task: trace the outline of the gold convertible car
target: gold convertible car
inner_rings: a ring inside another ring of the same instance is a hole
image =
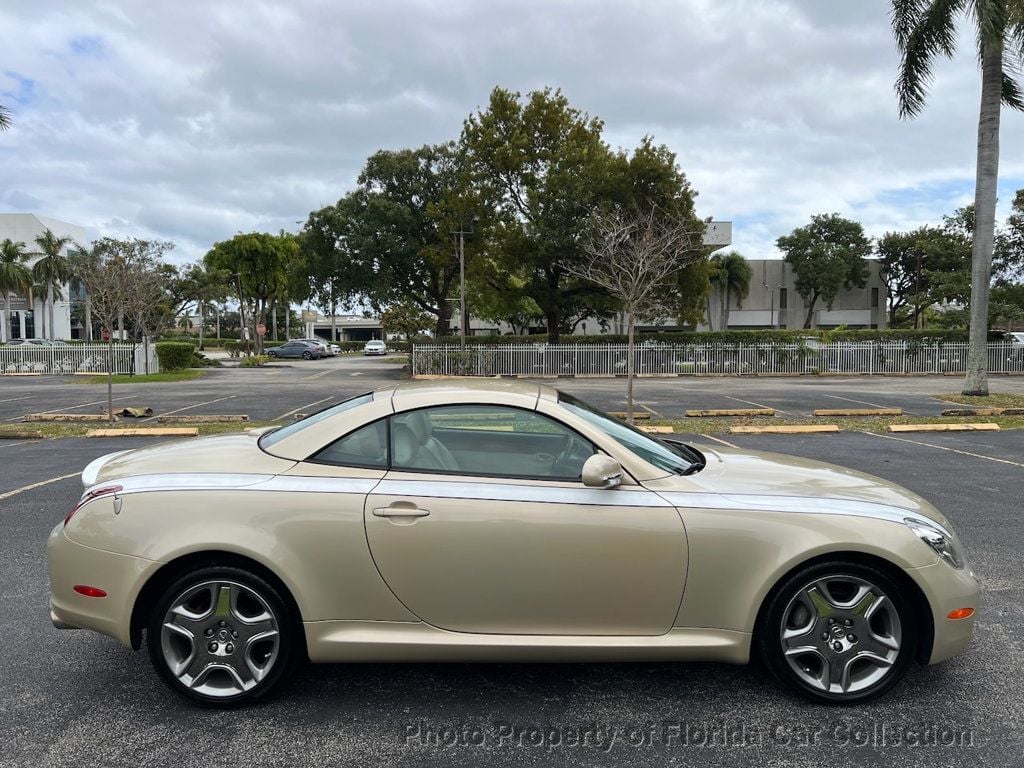
[[[349,399],[287,426],[114,453],[95,460],[83,471],[84,494],[48,540],[52,622],[58,627],[94,629],[138,650],[145,641],[156,670],[172,689],[201,705],[234,707],[279,689],[298,662],[696,660],[743,663],[756,656],[783,682],[814,700],[842,703],[866,701],[893,687],[914,660],[934,664],[966,649],[972,634],[979,587],[948,521],[924,499],[896,485],[836,466],[773,454],[655,439],[556,389],[522,381],[402,383]]]

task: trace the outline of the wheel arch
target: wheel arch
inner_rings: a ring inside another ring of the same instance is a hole
[[[142,631],[146,624],[149,612],[163,590],[177,578],[189,570],[212,566],[234,566],[252,571],[267,581],[277,589],[287,604],[297,625],[297,637],[302,638],[302,654],[306,653],[304,632],[302,628],[302,615],[292,591],[286,584],[271,568],[252,558],[238,553],[221,550],[207,550],[184,554],[166,563],[149,577],[135,599],[130,620],[129,636],[132,649],[140,650],[142,642]]]
[[[835,561],[851,562],[875,568],[882,571],[904,589],[914,607],[914,617],[918,623],[919,632],[915,657],[921,664],[926,664],[931,654],[934,641],[934,619],[929,601],[919,585],[898,565],[880,556],[856,550],[842,550],[820,554],[797,563],[779,577],[767,591],[761,600],[753,627],[752,648],[760,648],[760,636],[764,621],[764,615],[771,601],[783,584],[799,571],[812,566]]]

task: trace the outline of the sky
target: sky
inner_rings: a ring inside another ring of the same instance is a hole
[[[311,210],[334,202],[350,189],[369,153],[456,139],[465,118],[484,104],[495,85],[522,92],[549,86],[562,89],[574,106],[605,121],[605,138],[612,147],[631,149],[647,134],[672,149],[697,192],[698,214],[734,222],[733,245],[748,258],[778,258],[774,242],[818,213],[838,212],[862,222],[869,236],[931,223],[972,200],[980,78],[972,33],[964,26],[956,58],[938,61],[926,111],[914,120],[900,120],[893,88],[898,62],[884,0],[614,0],[355,0],[144,3],[140,0],[5,0],[0,7],[0,102],[13,112],[13,129],[0,134],[0,212],[35,212],[85,226],[94,234],[172,240],[175,262],[198,260],[214,243],[241,231],[297,231]],[[1003,109],[999,214],[1005,215],[1015,190],[1024,186],[1024,115]]]

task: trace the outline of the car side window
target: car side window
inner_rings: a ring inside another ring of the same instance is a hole
[[[583,464],[595,451],[593,444],[565,425],[536,412],[504,406],[486,405],[455,405],[421,409],[395,415],[390,418],[392,461],[392,469],[401,470],[502,477],[517,477],[556,480],[579,480]]]
[[[310,457],[310,462],[344,466],[351,466],[387,469],[388,463],[388,450],[386,420],[381,419],[345,435]]]

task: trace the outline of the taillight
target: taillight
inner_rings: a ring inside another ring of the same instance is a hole
[[[66,526],[75,514],[84,506],[88,503],[94,500],[102,497],[115,495],[123,490],[123,487],[119,485],[111,485],[98,488],[91,490],[84,494],[76,505],[69,511],[64,520],[64,526]]]

